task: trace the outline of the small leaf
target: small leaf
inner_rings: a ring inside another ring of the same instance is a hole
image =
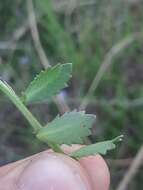
[[[122,135],[120,136],[119,136],[115,138],[112,140],[111,140],[100,142],[93,144],[85,146],[71,153],[70,156],[78,158],[86,156],[100,154],[105,155],[109,149],[110,150],[111,150],[115,148],[116,147],[115,144],[117,142],[122,141],[123,135]]]
[[[86,115],[84,111],[76,112],[78,111],[71,111],[73,112],[66,113],[60,117],[58,116],[51,122],[47,124],[44,128],[41,129],[37,135],[37,137],[41,140],[45,142],[51,142],[59,144],[62,144],[83,143],[83,138],[90,135],[91,134],[90,129],[95,119],[95,115],[87,114]]]
[[[66,64],[58,64],[55,66],[44,71],[40,72],[40,73],[30,84],[24,93],[22,99],[23,99],[25,103],[33,103],[42,102],[49,99],[53,96],[57,94],[61,89],[66,87],[67,86],[66,82],[68,81],[71,76],[72,63],[68,63]]]

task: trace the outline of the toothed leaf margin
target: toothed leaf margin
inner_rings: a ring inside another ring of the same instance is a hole
[[[111,140],[100,142],[93,144],[85,146],[75,151],[70,154],[71,157],[75,157],[77,158],[93,155],[100,154],[105,155],[107,152],[108,151],[113,149],[117,146],[114,144],[120,141],[122,141],[123,135],[121,135],[117,137],[112,140]]]
[[[95,120],[95,115],[89,114],[85,114],[85,112],[83,111],[77,112],[75,109],[74,111],[65,113],[65,114],[60,117],[59,115],[51,122],[47,124],[44,128],[41,129],[37,135],[37,137],[41,140],[45,142],[51,142],[59,144],[64,144],[81,143],[82,145],[83,141],[83,138],[89,136],[91,133],[90,128],[92,127],[93,123]]]
[[[24,100],[25,103],[35,103],[42,102],[46,101],[50,99],[55,95],[59,93],[61,89],[67,87],[67,82],[70,78],[71,76],[72,64],[70,63],[66,63],[68,64],[59,64],[44,71],[41,71],[30,84],[27,88],[25,92],[23,92],[21,99]]]

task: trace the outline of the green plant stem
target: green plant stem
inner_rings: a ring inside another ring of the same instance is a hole
[[[22,102],[18,96],[17,96],[13,90],[6,82],[1,79],[0,80],[0,89],[15,105],[21,112],[30,124],[34,130],[35,134],[36,133],[43,127],[41,125],[28,109],[26,107]]]
[[[59,145],[51,142],[48,142],[48,144],[52,149],[53,150],[58,153],[66,154],[62,151],[62,150]]]

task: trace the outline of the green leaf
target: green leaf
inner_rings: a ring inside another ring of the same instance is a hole
[[[90,129],[95,119],[95,115],[87,114],[86,115],[84,111],[76,112],[78,111],[71,111],[73,112],[66,113],[60,117],[58,116],[51,122],[47,124],[44,128],[40,129],[39,134],[38,132],[37,137],[41,140],[45,142],[51,142],[59,144],[62,144],[83,143],[83,138],[91,134]]]
[[[117,142],[122,141],[123,135],[122,135],[120,136],[119,136],[115,138],[112,140],[111,140],[100,142],[93,144],[85,146],[71,153],[70,156],[78,158],[86,156],[100,154],[105,155],[109,149],[110,150],[111,150],[115,148],[116,147],[115,144]]]
[[[57,94],[61,89],[66,87],[67,86],[66,82],[68,81],[71,76],[72,64],[70,63],[66,63],[68,64],[58,64],[55,66],[44,71],[40,72],[40,73],[30,84],[24,93],[22,98],[25,102],[26,103],[33,103],[42,102],[49,99],[53,96]]]

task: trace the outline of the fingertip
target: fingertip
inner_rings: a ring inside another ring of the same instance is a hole
[[[79,161],[81,165],[86,171],[89,177],[89,181],[90,181],[94,190],[107,190],[109,189],[110,181],[110,173],[107,165],[104,159],[99,154],[95,156],[91,156],[80,158]],[[73,152],[83,146],[81,145],[74,145],[70,146],[64,145],[62,147],[65,152],[68,153]]]
[[[66,156],[60,154],[52,153],[44,153],[34,159],[33,160],[30,164],[30,165],[26,167],[26,169],[22,174],[18,180],[18,186],[20,190],[45,190],[49,189],[60,190],[78,190],[82,189],[91,190],[90,185],[87,179],[87,175],[85,174],[83,169],[78,162]]]
[[[110,179],[110,175],[108,167],[106,163],[102,157],[103,156],[97,155],[96,156],[92,156],[81,158],[79,161],[82,166],[83,166],[87,173],[91,182],[92,186],[94,190],[107,190],[109,189]]]

